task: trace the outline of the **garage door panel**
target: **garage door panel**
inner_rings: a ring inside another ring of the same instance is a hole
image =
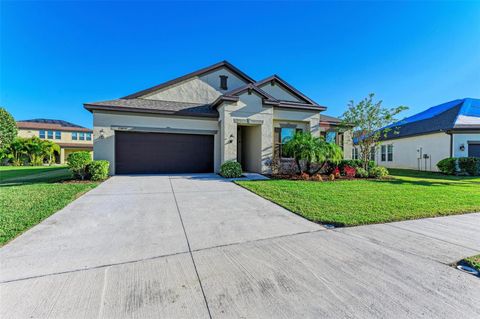
[[[158,133],[128,132],[116,132],[115,139],[115,162],[117,174],[148,173],[201,173],[213,171],[213,150],[214,144],[212,135],[180,134]]]
[[[480,157],[480,142],[476,143],[469,143],[468,146],[468,156],[471,157]]]

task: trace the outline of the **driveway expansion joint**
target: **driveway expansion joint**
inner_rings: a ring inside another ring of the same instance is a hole
[[[169,177],[169,181],[174,199],[176,207],[181,223],[187,244],[189,252],[193,265],[195,272],[202,294],[208,314],[209,318],[212,319],[212,317],[210,309],[202,283],[199,275],[193,254],[191,248],[182,217],[178,204],[174,189],[170,178]]]

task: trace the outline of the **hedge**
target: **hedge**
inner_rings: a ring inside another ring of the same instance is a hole
[[[242,171],[241,164],[235,161],[227,161],[221,165],[220,171],[220,175],[226,178],[237,178],[242,176]]]
[[[105,160],[96,160],[91,162],[88,166],[88,176],[89,174],[91,180],[98,181],[104,180],[108,177],[109,169],[109,162]]]
[[[458,158],[447,158],[443,159],[437,163],[437,167],[442,173],[450,175],[467,175],[476,176],[480,175],[480,158],[472,157],[462,157]]]

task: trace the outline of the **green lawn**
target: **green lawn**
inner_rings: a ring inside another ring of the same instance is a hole
[[[15,166],[17,167],[9,166],[0,166],[0,183],[9,180],[32,175],[66,168],[66,166]]]
[[[50,174],[45,174],[23,183],[19,182],[8,182],[13,180],[11,179],[0,186],[0,245],[4,244],[59,210],[78,197],[82,194],[95,187],[100,183],[96,182],[76,183],[67,183],[72,175],[65,169],[62,171],[52,170]],[[2,173],[9,171],[2,167]],[[18,170],[17,166],[11,170]],[[34,170],[35,174],[39,172]]]
[[[390,169],[392,178],[385,180],[342,180],[331,182],[319,182],[280,180],[256,181],[239,181],[238,184],[261,196],[270,200],[312,221],[340,226],[352,226],[356,225],[386,222],[480,211],[480,177],[468,177],[446,176],[436,173],[425,173],[407,170]]]

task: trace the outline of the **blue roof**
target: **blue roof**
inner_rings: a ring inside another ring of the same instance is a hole
[[[480,130],[480,99],[468,98],[454,100],[438,105],[394,123],[383,128],[393,128],[387,134],[387,136],[382,138],[384,140],[411,136],[421,134],[440,132],[457,129],[469,129]],[[359,141],[354,141],[355,144]]]

